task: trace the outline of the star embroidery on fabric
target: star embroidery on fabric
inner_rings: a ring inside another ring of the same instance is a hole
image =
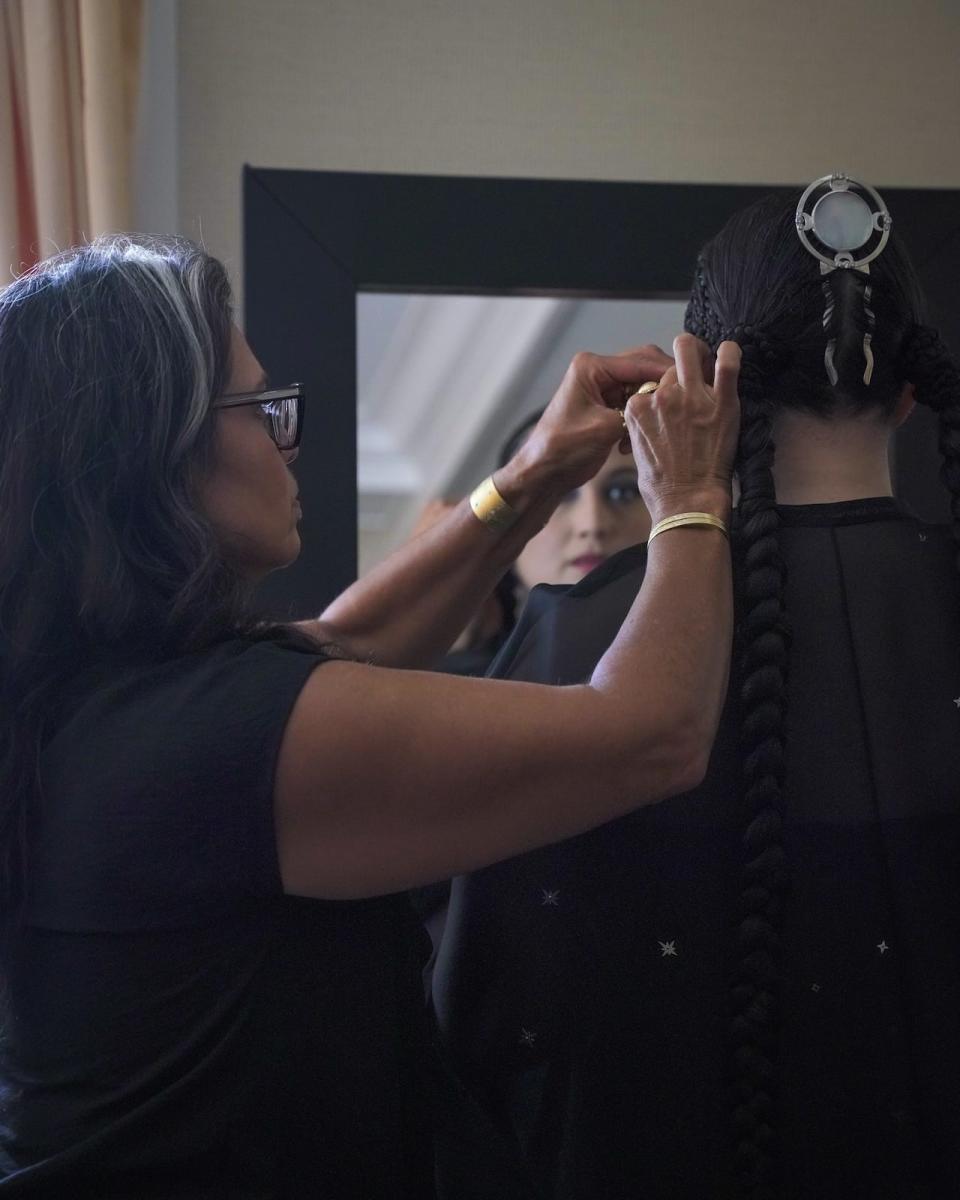
[[[661,957],[677,957],[678,953],[675,940],[663,942],[662,941],[658,942],[661,953]]]
[[[924,533],[920,533],[919,535],[919,539],[922,543],[927,541],[927,535]]]
[[[815,993],[819,993],[821,990],[821,986],[817,983],[811,984],[811,990]]]
[[[876,945],[881,955],[885,954],[890,948],[888,944],[883,939],[880,943]]]
[[[522,1027],[519,1040],[520,1044],[528,1047],[532,1047],[536,1041],[537,1033]]]
[[[542,898],[541,903],[544,906],[558,907],[559,899],[559,890],[540,889]]]
[[[953,703],[959,708],[960,708],[960,697],[953,699]]]

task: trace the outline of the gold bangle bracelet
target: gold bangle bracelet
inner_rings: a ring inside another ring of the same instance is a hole
[[[488,476],[472,492],[469,499],[470,506],[477,519],[493,532],[502,532],[512,527],[519,518],[519,514],[506,502],[497,489],[492,476]]]
[[[717,528],[729,539],[729,533],[727,525],[719,518],[710,513],[700,512],[687,512],[677,514],[663,519],[655,524],[651,530],[647,540],[648,545],[659,534],[668,530],[685,526],[701,526]]]

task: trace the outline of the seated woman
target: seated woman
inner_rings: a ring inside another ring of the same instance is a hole
[[[636,464],[627,445],[616,444],[596,474],[562,498],[541,530],[533,534],[471,622],[439,664],[439,670],[460,675],[483,675],[507,639],[531,589],[540,584],[576,583],[615,553],[645,540],[650,529],[650,518],[638,489]],[[497,465],[501,469],[512,459],[543,415],[542,408],[528,416],[510,434],[500,451]],[[436,499],[426,506],[411,537],[417,537],[454,505]]]
[[[743,345],[737,528],[735,669],[706,781],[687,795],[455,882],[433,990],[441,1026],[456,1062],[504,1129],[516,1137],[541,1196],[563,1200],[778,1198],[785,1200],[936,1200],[960,1194],[960,1020],[960,594],[957,541],[960,525],[960,376],[937,336],[924,326],[917,279],[894,235],[871,262],[822,271],[799,237],[796,198],[769,198],[738,214],[701,253],[686,326],[712,345],[733,336]],[[492,673],[504,678],[564,684],[587,678],[642,583],[657,538],[606,563],[576,587],[538,590]],[[893,499],[887,461],[889,438],[917,400],[939,412],[945,481],[952,494],[953,529],[924,525]]]

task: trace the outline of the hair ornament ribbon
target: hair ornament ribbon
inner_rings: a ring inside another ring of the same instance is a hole
[[[884,250],[892,225],[892,219],[880,195],[872,188],[840,172],[816,180],[806,188],[798,204],[795,221],[801,244],[819,261],[826,304],[823,322],[825,331],[829,330],[833,318],[834,300],[828,277],[837,269],[853,269],[869,276],[869,264]],[[872,377],[874,361],[871,343],[875,320],[870,304],[871,288],[867,283],[864,289],[865,332],[863,342],[865,365],[863,383],[868,386]],[[831,385],[837,385],[838,377],[834,364],[835,339],[829,339],[823,359]]]

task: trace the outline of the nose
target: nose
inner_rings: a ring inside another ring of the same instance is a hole
[[[588,486],[580,490],[574,503],[571,515],[573,535],[580,540],[602,540],[609,531],[609,513],[600,494]]]

